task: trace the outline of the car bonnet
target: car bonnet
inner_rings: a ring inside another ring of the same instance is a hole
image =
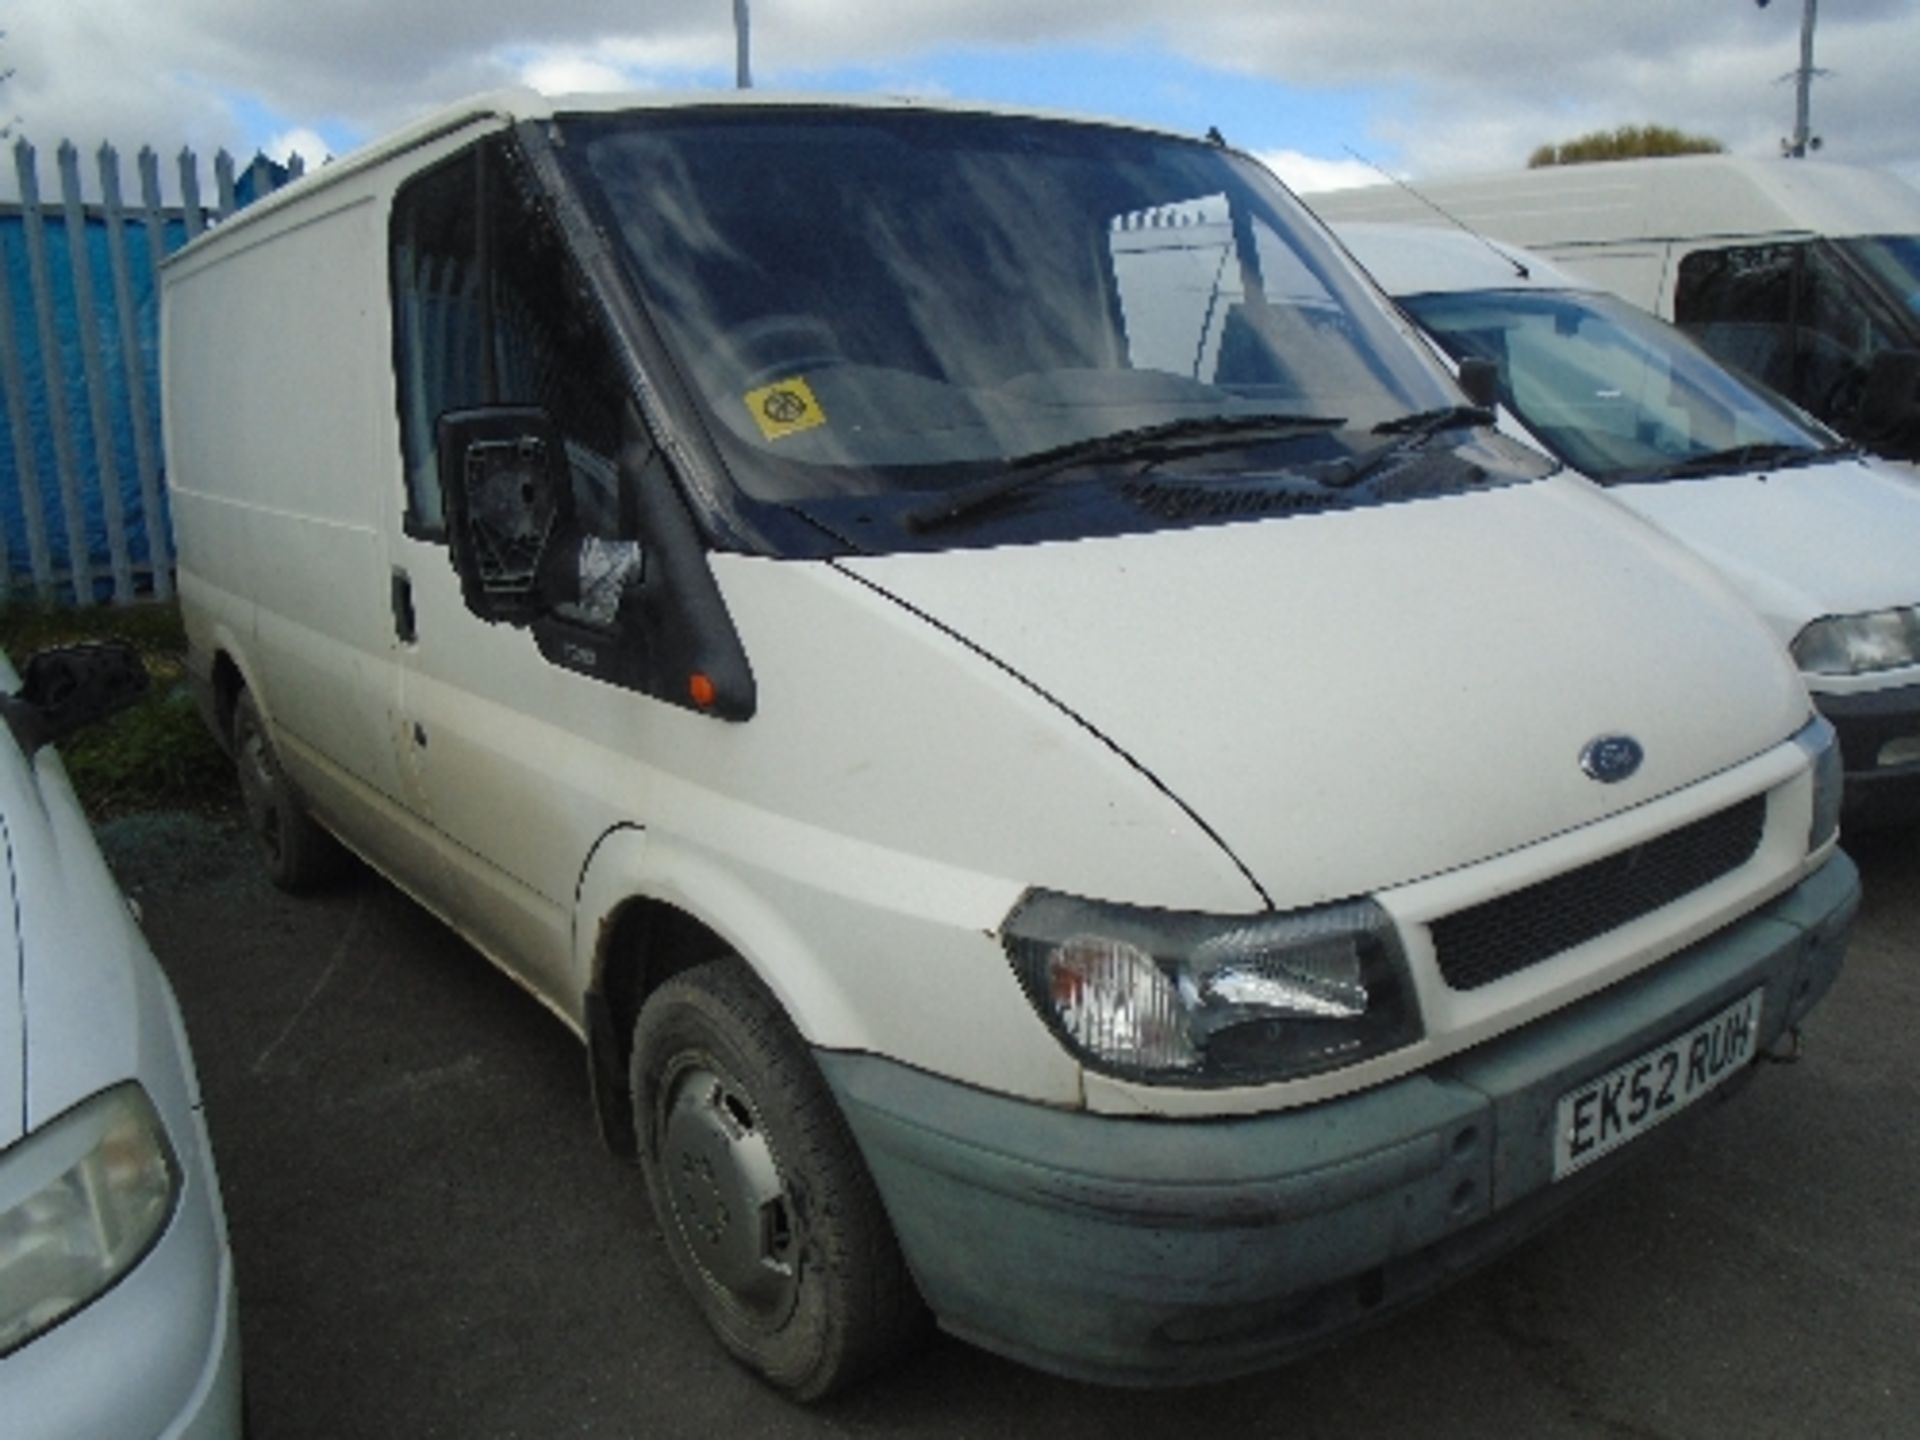
[[[1705,564],[1576,480],[1549,481],[1333,515],[1244,523],[1115,539],[839,562],[1002,662],[1129,757],[1197,815],[1282,909],[1377,890],[1490,857],[1637,805],[1746,760],[1789,737],[1807,718],[1805,691],[1768,630]],[[1633,736],[1646,758],[1631,779],[1603,785],[1582,772],[1583,747],[1611,734]]]
[[[1607,493],[1714,561],[1789,641],[1808,621],[1821,616],[1852,614],[1920,603],[1920,485],[1875,460],[1846,459],[1734,475],[1611,486]]]
[[[9,737],[0,746],[0,820],[8,846],[0,963],[7,981],[0,997],[0,1122],[15,1139],[109,1085],[134,1077],[152,1087],[173,1085],[176,1067],[159,1062],[182,1043],[166,1001],[165,982],[108,868],[55,749],[45,746],[29,759]]]

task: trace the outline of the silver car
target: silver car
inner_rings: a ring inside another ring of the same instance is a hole
[[[10,734],[0,742],[0,1418],[7,1440],[214,1440],[243,1432],[235,1277],[197,1080],[175,997],[104,863],[52,742],[136,696],[146,681],[136,657],[121,647],[91,646],[42,653],[24,666],[25,681],[0,655],[0,708]]]

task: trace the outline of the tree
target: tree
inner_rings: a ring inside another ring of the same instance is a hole
[[[1725,153],[1725,144],[1710,137],[1691,135],[1671,127],[1656,125],[1637,126],[1627,125],[1608,131],[1595,131],[1558,144],[1541,145],[1528,159],[1529,168],[1608,161],[1642,157],[1716,153]]]

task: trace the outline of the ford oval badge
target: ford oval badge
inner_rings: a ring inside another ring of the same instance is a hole
[[[1625,735],[1604,735],[1589,742],[1581,752],[1580,763],[1582,770],[1590,777],[1602,783],[1617,783],[1630,777],[1638,770],[1644,758],[1644,750],[1637,740]]]

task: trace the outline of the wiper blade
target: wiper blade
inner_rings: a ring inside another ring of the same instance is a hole
[[[1009,469],[969,485],[958,487],[901,516],[906,529],[917,532],[939,528],[980,510],[1003,497],[1080,466],[1118,460],[1155,458],[1166,453],[1203,450],[1265,439],[1280,439],[1337,429],[1347,424],[1345,417],[1274,414],[1191,417],[1115,432],[1033,453],[1013,461]]]
[[[1783,463],[1803,464],[1848,453],[1850,447],[1816,447],[1775,442],[1756,442],[1719,449],[1688,457],[1672,464],[1652,467],[1633,473],[1632,479],[1682,478],[1756,469]]]
[[[1497,419],[1493,411],[1485,407],[1457,405],[1413,413],[1383,422],[1373,427],[1372,433],[1393,438],[1369,453],[1345,473],[1325,482],[1335,488],[1348,488],[1371,476],[1392,459],[1420,446],[1433,436],[1447,429],[1494,425]]]
[[[1453,405],[1425,411],[1416,412],[1379,423],[1373,427],[1372,433],[1382,435],[1403,435],[1412,438],[1425,438],[1445,429],[1469,426],[1488,426],[1496,423],[1497,417],[1490,408],[1468,405]]]

